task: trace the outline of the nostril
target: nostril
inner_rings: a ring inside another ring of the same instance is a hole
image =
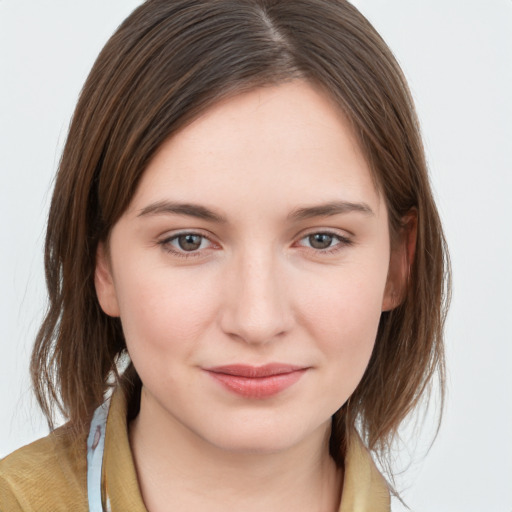
[[[222,315],[221,322],[221,329],[233,339],[243,341],[250,344],[266,344],[281,338],[291,329],[291,315],[287,313],[286,308],[284,304],[266,303],[264,307],[249,307],[241,301],[237,301],[236,303],[226,308]]]

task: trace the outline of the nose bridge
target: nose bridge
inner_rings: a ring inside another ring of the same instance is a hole
[[[249,248],[240,253],[228,270],[229,275],[227,282],[230,289],[227,294],[228,299],[223,314],[223,331],[242,339],[248,343],[267,343],[290,328],[291,313],[282,277],[279,259],[268,245],[266,248],[258,247]]]

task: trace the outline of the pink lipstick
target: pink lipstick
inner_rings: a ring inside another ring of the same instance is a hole
[[[299,380],[308,368],[278,363],[272,363],[266,365],[257,367],[248,365],[230,365],[207,368],[204,369],[217,381],[230,391],[247,398],[263,399],[273,396],[290,387]]]

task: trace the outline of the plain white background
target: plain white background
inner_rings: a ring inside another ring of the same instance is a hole
[[[512,191],[512,0],[360,0],[355,2],[392,48],[409,80],[421,121],[432,180],[451,251],[454,276],[454,294],[446,332],[448,368],[448,399],[443,425],[432,450],[424,456],[432,430],[429,422],[419,440],[411,433],[397,458],[397,468],[413,460],[396,482],[409,506],[417,512],[512,512],[512,336],[509,322],[512,315],[512,219],[510,198]],[[98,52],[119,23],[141,2],[136,0],[0,0],[0,457],[47,432],[32,396],[28,376],[28,361],[33,339],[46,305],[42,256],[45,222],[53,178],[77,95]],[[392,510],[403,510],[398,503]]]

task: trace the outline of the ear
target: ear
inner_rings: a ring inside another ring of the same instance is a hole
[[[98,300],[103,311],[108,315],[114,317],[119,317],[120,313],[118,304],[116,291],[111,269],[111,264],[108,257],[107,250],[104,243],[100,242],[97,249],[96,255],[95,278],[95,287]]]
[[[417,236],[417,213],[416,209],[412,209],[403,219],[402,226],[396,240],[392,243],[388,275],[383,298],[382,311],[391,311],[400,305],[405,298],[411,269],[414,261]]]

